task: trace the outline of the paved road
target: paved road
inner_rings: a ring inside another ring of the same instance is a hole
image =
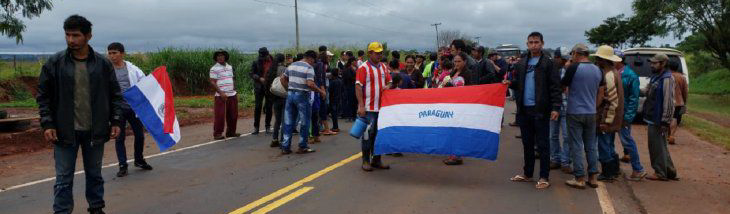
[[[402,158],[384,157],[385,161],[391,164],[392,169],[367,172],[360,171],[359,143],[345,134],[325,138],[323,143],[311,145],[318,152],[310,154],[281,156],[278,150],[268,147],[270,136],[247,136],[205,145],[148,159],[156,168],[152,171],[131,170],[129,177],[115,178],[116,167],[104,168],[107,213],[227,213],[231,212],[312,213],[601,213],[602,209],[596,191],[592,189],[582,190],[569,189],[562,182],[570,177],[555,170],[551,175],[553,186],[546,190],[536,190],[533,183],[513,183],[507,179],[522,170],[522,146],[514,136],[517,132],[516,128],[505,126],[501,139],[498,161],[494,162],[467,158],[463,166],[447,166],[441,163],[443,157],[409,154]],[[0,192],[0,213],[48,213],[52,203],[52,181]],[[80,214],[86,210],[83,173],[75,178],[75,211]],[[513,116],[507,113],[509,122]],[[350,124],[345,122],[346,130]]]

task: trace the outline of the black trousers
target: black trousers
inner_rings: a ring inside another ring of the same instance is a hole
[[[264,89],[255,90],[255,99],[254,122],[254,128],[259,129],[262,109],[262,107],[266,118],[265,119],[265,129],[271,127],[272,111],[272,106],[271,99]]]
[[[272,104],[274,115],[274,121],[273,134],[272,136],[273,140],[277,140],[282,141],[283,138],[282,125],[284,117],[283,117],[285,105],[285,98],[276,97],[272,97]]]
[[[528,177],[533,177],[535,164],[535,150],[536,148],[540,156],[540,168],[539,172],[540,178],[549,179],[550,164],[549,129],[549,122],[550,120],[548,116],[534,112],[534,108],[530,107],[523,107],[520,112],[518,112],[517,117],[520,128],[523,146],[524,166],[524,175]]]

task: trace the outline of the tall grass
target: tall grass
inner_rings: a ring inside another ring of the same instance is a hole
[[[700,76],[692,76],[690,81],[690,85],[689,89],[690,93],[698,94],[715,95],[726,95],[730,94],[730,70],[726,69],[720,69],[708,72]]]

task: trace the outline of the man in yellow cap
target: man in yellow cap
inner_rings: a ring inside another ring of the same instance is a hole
[[[367,136],[363,136],[362,145],[362,154],[363,160],[362,169],[365,171],[372,171],[373,168],[380,169],[389,169],[390,167],[382,162],[380,155],[374,155],[374,143],[377,133],[377,126],[378,114],[380,107],[380,100],[382,92],[387,88],[391,81],[391,77],[386,65],[380,61],[382,56],[383,46],[378,42],[373,42],[368,45],[368,55],[369,59],[360,66],[356,73],[356,87],[355,91],[358,102],[358,106],[357,113],[359,117],[365,117],[371,124]]]

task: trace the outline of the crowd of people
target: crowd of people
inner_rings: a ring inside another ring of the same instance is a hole
[[[528,52],[520,56],[506,58],[481,46],[473,47],[458,39],[434,53],[401,56],[397,50],[387,53],[379,42],[371,42],[365,50],[340,52],[337,62],[333,62],[334,54],[324,46],[295,55],[277,53],[273,55],[264,47],[260,48],[248,74],[254,86],[255,100],[253,135],[260,134],[261,113],[265,115],[263,132],[272,136],[271,147],[278,148],[284,156],[291,154],[294,133],[300,135],[296,154],[316,152],[308,144],[322,142],[322,135],[336,135],[340,132],[338,120],[368,119],[371,126],[362,138],[362,171],[391,168],[374,151],[381,96],[385,90],[403,90],[425,88],[461,87],[483,84],[507,84],[511,90],[507,96],[516,102],[516,124],[520,129],[524,161],[523,172],[509,179],[516,182],[533,182],[535,160],[539,158],[539,177],[534,187],[541,189],[548,188],[550,169],[558,169],[575,177],[564,182],[574,188],[596,187],[599,180],[610,181],[620,177],[619,161],[630,162],[633,172],[626,178],[636,181],[647,179],[664,181],[679,180],[666,144],[676,141],[672,135],[684,112],[687,100],[687,84],[676,63],[663,54],[657,54],[650,59],[653,74],[648,87],[640,89],[638,76],[625,62],[622,52],[609,46],[600,46],[593,55],[585,44],[576,44],[571,50],[561,46],[552,54],[543,49],[545,43],[541,32],[532,32],[527,37]],[[121,43],[112,43],[107,48],[107,57],[96,52],[87,44],[91,38],[91,24],[84,16],[72,15],[63,24],[68,48],[51,56],[43,66],[40,74],[37,100],[45,139],[53,144],[56,173],[53,210],[57,213],[71,213],[74,204],[72,191],[74,170],[79,147],[82,151],[86,183],[86,195],[90,213],[102,213],[105,205],[101,164],[104,143],[114,137],[119,165],[118,177],[127,176],[127,163],[125,146],[125,126],[129,122],[134,134],[134,165],[145,170],[153,170],[142,155],[144,139],[142,124],[121,95],[122,91],[134,86],[145,75],[139,68],[124,59],[125,49]],[[213,54],[214,63],[209,72],[210,82],[215,93],[213,139],[242,136],[235,131],[238,115],[238,99],[234,81],[234,69],[228,62],[230,54],[221,49]],[[631,122],[641,119],[648,124],[648,143],[651,166],[655,174],[647,175],[641,164],[636,143],[631,134]],[[452,154],[442,162],[447,165],[463,165],[463,158]],[[624,151],[621,159],[614,149],[614,138],[618,131]],[[641,118],[636,118],[640,93],[646,95]]]

